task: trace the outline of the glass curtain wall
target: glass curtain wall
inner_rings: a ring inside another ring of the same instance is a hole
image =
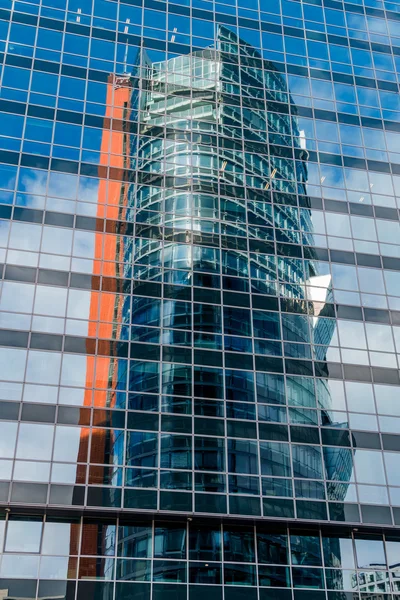
[[[400,143],[400,11],[397,3],[369,0],[343,3],[338,0],[223,0],[143,0],[0,0],[0,539],[0,597],[7,599],[124,600],[198,600],[206,592],[217,600],[323,600],[383,600],[399,593],[400,454]]]

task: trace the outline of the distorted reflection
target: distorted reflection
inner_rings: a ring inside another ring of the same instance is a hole
[[[389,386],[356,381],[365,368],[397,367],[400,329],[379,321],[364,323],[361,307],[380,308],[385,291],[398,296],[400,280],[394,269],[342,260],[341,251],[368,253],[398,244],[400,226],[394,219],[348,214],[338,208],[342,199],[385,207],[399,181],[383,174],[314,161],[314,151],[340,153],[340,143],[355,148],[365,142],[370,152],[384,152],[382,132],[306,117],[296,104],[303,94],[346,96],[340,84],[288,75],[227,26],[217,26],[215,42],[203,40],[204,48],[159,61],[160,53],[127,47],[120,73],[110,73],[104,85],[89,83],[92,100],[100,89],[107,103],[103,129],[83,128],[87,160],[98,166],[98,178],[23,168],[17,183],[20,204],[40,206],[46,190],[54,206],[68,217],[57,229],[46,223],[13,222],[7,233],[12,260],[59,269],[60,277],[72,268],[81,289],[39,284],[6,280],[0,300],[13,328],[68,335],[64,345],[43,353],[41,336],[31,350],[13,349],[0,356],[12,381],[28,380],[23,400],[69,406],[67,423],[21,425],[17,436],[9,424],[1,426],[16,451],[15,477],[18,481],[90,483],[93,505],[116,507],[124,502],[120,487],[130,488],[125,501],[154,510],[159,506],[155,488],[160,484],[167,507],[176,499],[188,510],[193,489],[205,506],[247,514],[339,520],[359,519],[356,501],[385,508],[390,499],[384,485],[400,485],[391,449],[383,454],[368,435],[378,431],[398,433],[397,410]],[[67,139],[71,158],[79,145],[80,127],[57,122],[53,140],[62,156],[62,139]],[[49,133],[39,120],[29,117],[25,133],[30,142],[50,143]],[[374,99],[378,92],[359,87],[360,102]],[[64,100],[72,94],[63,78]],[[81,82],[74,82],[76,94],[83,95]],[[4,173],[12,183],[16,174],[10,169]],[[73,229],[72,211],[82,226]],[[332,209],[322,211],[321,195]],[[310,579],[320,582],[318,569]],[[43,461],[32,469],[29,460]],[[72,464],[79,463],[74,481]],[[35,313],[31,326],[27,312]],[[90,422],[89,408],[97,414]],[[99,175],[109,168],[109,178]]]
[[[153,63],[144,50],[138,52],[132,73],[109,76],[108,91],[114,97],[107,116],[124,120],[124,128],[112,134],[115,168],[137,167],[136,181],[102,183],[84,197],[96,202],[98,217],[135,219],[135,236],[125,234],[128,225],[118,220],[111,234],[76,232],[73,240],[66,229],[57,241],[61,248],[91,262],[95,275],[109,259],[108,276],[119,276],[122,263],[129,277],[133,269],[141,292],[131,299],[113,290],[91,292],[71,290],[68,300],[52,301],[54,315],[95,319],[100,312],[103,321],[96,332],[89,327],[89,334],[117,340],[108,357],[94,358],[77,353],[67,355],[51,371],[64,385],[95,388],[93,394],[87,390],[75,403],[102,408],[124,408],[125,398],[117,391],[128,383],[130,408],[142,410],[160,390],[159,352],[154,343],[164,343],[161,386],[163,412],[191,414],[187,398],[195,394],[196,413],[205,416],[224,416],[224,406],[216,401],[226,399],[225,413],[240,438],[249,436],[256,416],[267,423],[291,423],[292,453],[284,440],[259,443],[212,437],[182,435],[149,431],[129,431],[125,440],[120,430],[95,428],[91,435],[91,461],[99,464],[89,482],[120,485],[117,470],[110,475],[107,465],[126,464],[135,469],[126,474],[126,485],[139,488],[156,486],[154,468],[162,468],[160,483],[167,489],[191,490],[192,480],[184,470],[224,472],[227,465],[231,495],[260,495],[259,482],[245,475],[257,475],[261,466],[263,496],[303,497],[303,510],[315,516],[309,500],[355,501],[353,454],[350,448],[345,396],[342,382],[329,379],[328,360],[340,361],[339,343],[349,348],[383,350],[384,329],[369,327],[366,336],[360,323],[342,319],[336,332],[333,286],[349,290],[359,289],[354,266],[332,265],[332,275],[326,263],[318,261],[314,235],[351,237],[350,217],[334,214],[325,227],[322,214],[312,210],[308,190],[309,173],[307,139],[284,77],[271,62],[266,70],[259,69],[259,53],[225,26],[218,26],[215,47]],[[89,439],[86,427],[68,443],[68,430],[57,427],[55,457],[66,462],[87,459]],[[320,121],[316,130],[319,140],[339,140],[336,125]],[[37,382],[45,382],[40,369],[40,353],[30,353],[27,370]],[[127,369],[127,339],[137,343],[137,357]],[[37,312],[45,311],[49,298],[45,287],[35,300]],[[56,197],[65,180],[53,173],[49,185]],[[333,168],[324,175],[332,185],[342,185],[339,171]],[[162,302],[152,287],[164,279],[167,296]],[[230,366],[223,377],[221,349],[229,353]],[[193,376],[191,345],[208,350],[207,358],[196,351]],[[325,427],[327,443],[320,449],[317,425]],[[142,429],[140,413],[132,414],[131,429]],[[270,298],[279,295],[284,309],[280,316]],[[47,230],[41,242],[43,251],[53,246]],[[213,491],[205,480],[196,479],[198,490]],[[282,371],[282,356],[286,364],[287,377],[262,371]],[[354,220],[362,238],[369,224]],[[301,209],[291,204],[292,193],[301,196]],[[234,101],[240,79],[243,105]],[[257,306],[250,309],[248,291],[256,295]],[[76,180],[70,175],[71,198],[75,195]],[[372,483],[362,475],[361,454],[358,469],[362,483]],[[257,386],[252,370],[254,351],[256,355]],[[361,278],[362,291],[373,291],[366,281]],[[305,245],[305,259],[297,252],[300,242]],[[118,314],[119,324],[111,331],[113,316]],[[359,410],[355,395],[348,408]],[[295,485],[279,477],[296,477]],[[317,378],[313,378],[312,360],[316,362]],[[11,239],[22,239],[16,229]],[[191,300],[190,286],[194,286],[194,304]],[[223,311],[218,307],[223,289]],[[240,240],[247,234],[250,246]],[[258,412],[249,404],[257,400]],[[71,331],[78,330],[70,318]],[[74,405],[72,387],[68,395]],[[320,481],[328,478],[327,489]]]

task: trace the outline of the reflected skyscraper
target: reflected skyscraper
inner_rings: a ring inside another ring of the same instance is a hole
[[[118,163],[124,183],[115,182],[109,192],[115,203],[107,208],[135,223],[134,236],[96,234],[96,247],[106,260],[119,251],[120,277],[120,290],[93,293],[91,310],[109,311],[107,322],[116,321],[114,359],[103,359],[105,373],[114,392],[95,392],[95,405],[104,409],[118,406],[118,381],[126,374],[126,338],[138,343],[138,361],[130,367],[128,408],[154,411],[158,407],[153,395],[161,393],[161,412],[190,415],[194,396],[194,413],[203,418],[224,416],[220,366],[225,362],[225,396],[227,415],[244,420],[254,411],[253,355],[260,364],[269,360],[282,364],[281,336],[285,341],[285,352],[301,370],[299,359],[317,359],[322,376],[314,381],[306,369],[287,379],[286,386],[291,399],[290,418],[294,423],[318,425],[318,407],[325,426],[339,427],[332,419],[330,390],[326,378],[326,356],[334,331],[330,275],[319,275],[314,247],[310,200],[307,194],[307,149],[297,122],[296,108],[283,77],[269,61],[262,71],[260,54],[226,27],[219,26],[215,47],[152,64],[145,51],[138,52],[132,76],[110,77],[109,92],[116,90],[112,117],[118,125],[109,137],[108,130],[102,144],[126,161]],[[292,452],[293,470],[301,496],[322,499],[326,496],[321,482],[325,467],[328,478],[341,483],[331,484],[331,497],[343,502],[354,466],[348,449],[311,447],[306,435],[304,444]],[[161,467],[169,469],[160,473],[167,489],[190,490],[191,446],[189,438],[165,432],[161,437]],[[126,481],[136,487],[150,487],[155,474],[146,468],[157,466],[159,447],[153,433],[128,432],[127,464],[144,468],[126,470]],[[122,436],[111,432],[105,445],[92,438],[91,461],[113,465],[107,469],[92,467],[93,483],[121,481],[115,466],[124,463]],[[270,378],[261,373],[256,384],[260,401],[273,403],[262,407],[263,419],[285,421],[283,377],[275,376],[274,384],[281,388],[274,398]],[[229,440],[228,471],[258,474],[257,460],[250,442]],[[224,449],[216,450],[219,441],[211,437],[200,448],[194,466],[201,471],[224,471]],[[265,443],[266,475],[283,475],[289,468],[281,470],[282,453],[288,452],[286,445]],[[229,477],[235,493],[254,494],[259,485],[254,478]],[[269,478],[266,485],[271,495],[290,495],[290,480]],[[198,489],[208,493],[225,489],[212,481],[217,475],[198,473]],[[268,309],[278,293],[287,311],[279,321],[279,314]],[[127,276],[135,279],[133,295],[122,296]],[[213,435],[219,435],[219,420],[203,421]],[[152,291],[152,283],[164,282],[164,300]],[[289,203],[296,191],[302,199],[302,212]],[[240,104],[235,96],[235,84],[247,90]],[[247,438],[245,423],[238,423],[238,438]],[[147,361],[157,356],[160,340],[163,345],[161,363]],[[256,294],[251,307],[242,293],[250,290]],[[306,262],[299,251],[300,235],[307,248]],[[134,165],[138,169],[136,181],[129,180],[127,174]],[[137,132],[128,119],[131,114],[137,118]],[[141,413],[131,414],[132,429]],[[99,195],[99,212],[103,212],[103,195]],[[242,496],[242,503],[251,505],[253,499]],[[183,494],[180,501],[190,504],[189,495]],[[186,433],[184,417],[178,429]],[[89,378],[93,370],[88,362]]]

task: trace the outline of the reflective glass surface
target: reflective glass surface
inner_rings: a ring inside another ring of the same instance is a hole
[[[399,593],[398,576],[399,538],[390,534],[365,533],[340,530],[310,529],[273,524],[262,524],[246,526],[213,524],[199,519],[169,522],[141,518],[137,520],[82,518],[73,519],[9,517],[3,522],[5,534],[1,552],[1,582],[12,596],[22,589],[26,598],[35,598],[35,589],[47,589],[49,597],[76,598],[96,598],[107,592],[107,596],[117,598],[125,594],[149,598],[157,594],[157,584],[165,583],[161,593],[193,598],[205,593],[230,595],[253,594],[257,588],[262,597],[287,597],[292,586],[295,597],[300,597],[302,588],[309,596],[315,590],[321,590],[319,597],[338,598],[366,598],[366,594],[376,598],[390,599],[389,594]],[[24,532],[16,546],[17,532]],[[57,544],[49,542],[57,535]]]
[[[31,598],[29,584],[11,590],[10,579],[44,580],[34,591],[39,598],[72,597],[75,589],[47,585],[51,579],[86,579],[79,594],[108,597],[113,594],[139,597],[185,595],[184,586],[208,585],[217,600],[224,584],[224,600],[243,600],[242,587],[279,588],[279,600],[286,600],[285,588],[314,590],[316,600],[322,589],[369,594],[400,592],[395,528],[400,526],[400,99],[400,4],[381,0],[267,0],[143,0],[0,0],[0,492],[0,509],[9,508],[0,587],[11,598]],[[70,525],[49,519],[86,511],[104,518],[92,536],[89,524],[73,523],[74,550],[61,540]],[[209,530],[168,521],[168,517],[219,517]],[[157,514],[164,519],[149,531],[146,523],[115,522],[121,513],[130,518]],[[300,528],[279,535],[262,528],[268,521]],[[302,532],[310,523],[332,527],[331,533]]]

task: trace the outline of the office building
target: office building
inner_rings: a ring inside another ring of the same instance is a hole
[[[83,0],[2,1],[0,12],[2,67],[0,146],[0,249],[3,278],[0,299],[0,593],[2,600],[202,600],[205,594],[212,600],[392,600],[400,591],[400,141],[400,5],[378,0],[343,4],[340,0],[224,0],[139,1]]]

